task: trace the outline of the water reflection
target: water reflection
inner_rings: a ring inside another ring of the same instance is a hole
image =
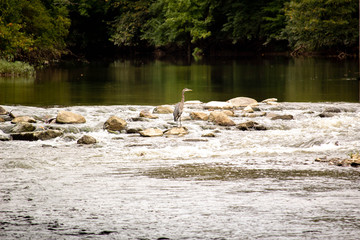
[[[295,58],[274,57],[270,58],[246,58],[231,60],[220,59],[187,64],[153,60],[118,60],[111,63],[94,64],[77,66],[61,66],[44,69],[37,72],[36,78],[0,78],[0,104],[45,105],[105,105],[126,104],[153,105],[178,102],[182,88],[188,87],[194,90],[187,98],[205,102],[213,100],[227,100],[233,97],[246,96],[254,98],[260,101],[266,98],[275,97],[282,101],[318,102],[323,101],[338,101],[355,102],[359,99],[357,75],[358,71],[357,61],[352,59],[343,61],[333,59],[311,58]]]

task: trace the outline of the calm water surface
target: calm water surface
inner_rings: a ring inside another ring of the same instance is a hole
[[[136,60],[120,60],[109,63],[93,64],[78,66],[67,66],[46,68],[37,72],[36,78],[0,78],[0,104],[43,105],[115,105],[119,104],[152,105],[178,102],[180,90],[185,87],[191,88],[195,91],[187,98],[207,102],[213,100],[227,100],[233,97],[242,96],[252,97],[260,101],[266,98],[275,97],[280,101],[299,102],[313,102],[334,101],[357,102],[359,98],[358,75],[358,66],[355,60],[344,60],[316,58],[294,58],[275,57],[273,58],[244,58],[232,60],[217,60],[186,64],[182,62],[175,62]]]

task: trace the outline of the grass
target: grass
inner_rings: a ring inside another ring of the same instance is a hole
[[[11,62],[4,60],[0,59],[0,76],[14,76],[27,75],[31,75],[35,74],[35,68],[29,64],[24,62],[17,61],[13,62]]]

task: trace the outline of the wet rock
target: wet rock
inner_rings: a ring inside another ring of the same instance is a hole
[[[350,153],[350,158],[343,158],[345,159],[339,158],[332,158],[328,159],[327,157],[319,158],[315,159],[316,162],[327,162],[332,165],[346,167],[350,167],[348,166],[355,167],[360,167],[360,153],[352,153],[351,155]]]
[[[47,140],[61,136],[63,133],[63,132],[58,130],[54,130],[48,129],[49,130],[41,131],[30,132],[14,133],[10,134],[12,139],[15,140],[36,141],[39,140]]]
[[[20,117],[16,117],[10,121],[12,122],[10,123],[17,124],[15,123],[25,122],[32,123],[36,123],[36,121],[33,117],[27,116],[18,116]]]
[[[159,129],[155,128],[149,128],[139,132],[141,136],[146,137],[156,137],[161,136],[163,135],[163,131]]]
[[[147,110],[144,110],[140,112],[139,116],[142,117],[152,119],[156,119],[159,117],[152,114]]]
[[[153,109],[153,113],[160,114],[168,114],[173,113],[174,109],[172,106],[168,105],[164,105],[160,106],[155,107],[154,111]]]
[[[243,131],[256,130],[267,130],[266,127],[265,127],[261,125],[256,122],[252,121],[249,121],[242,123],[237,126],[238,129]]]
[[[8,113],[1,105],[0,108],[0,115],[7,115]]]
[[[81,137],[77,142],[77,144],[94,144],[98,141],[93,137],[88,135],[85,135]]]
[[[138,133],[144,129],[141,128],[130,128],[126,130],[126,133],[129,134],[133,134]]]
[[[256,112],[252,113],[244,113],[240,116],[252,118],[261,117],[265,116],[267,114],[264,112]]]
[[[191,119],[194,120],[202,120],[207,121],[209,117],[209,115],[203,112],[191,112],[190,115]]]
[[[254,99],[246,97],[237,97],[226,101],[235,107],[246,107],[250,105],[250,106],[254,106],[258,105],[258,102]]]
[[[227,114],[221,111],[212,111],[209,116],[209,120],[213,122],[218,125],[225,126],[235,126],[235,123],[228,117],[230,116],[226,115]]]
[[[26,122],[19,122],[21,123],[17,123],[11,130],[12,133],[30,132],[34,131],[37,128],[30,123]]]
[[[245,113],[254,113],[254,111],[252,107],[250,106],[245,107],[243,110]]]
[[[293,120],[294,118],[293,116],[288,114],[289,115],[279,115],[271,117],[271,120],[279,120],[277,119],[284,120]]]
[[[331,113],[327,113],[325,112],[318,115],[320,118],[329,118],[334,116],[335,115]]]
[[[235,115],[233,111],[231,110],[223,110],[222,112],[226,114],[228,116],[233,117]]]
[[[329,107],[325,109],[324,112],[325,113],[340,113],[341,111],[341,109],[336,107]]]
[[[210,138],[211,137],[215,137],[215,134],[213,133],[204,133],[206,134],[202,134],[201,137],[206,137]]]
[[[170,129],[164,132],[166,133],[163,134],[168,135],[177,135],[182,136],[186,134],[188,134],[188,129],[184,127],[174,127]]]
[[[109,131],[120,131],[125,129],[127,125],[127,122],[121,118],[115,116],[111,116],[104,124],[104,129],[108,130]]]
[[[234,107],[231,103],[227,102],[216,101],[213,101],[206,103],[204,106],[205,109],[232,109]]]
[[[0,118],[0,122],[5,122],[5,118],[1,117]]]
[[[86,121],[86,120],[82,115],[75,113],[67,111],[59,111],[57,115],[56,120],[57,123],[66,124],[74,124],[85,123]]]

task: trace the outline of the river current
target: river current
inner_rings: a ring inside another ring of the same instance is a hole
[[[133,105],[49,107],[2,106],[16,115],[29,115],[41,119],[55,117],[59,110],[66,110],[81,114],[86,118],[86,123],[69,125],[51,124],[50,126],[62,126],[65,131],[63,136],[47,141],[0,141],[0,239],[263,239],[358,239],[360,235],[360,168],[341,167],[315,161],[316,158],[348,158],[350,153],[360,151],[360,104],[336,102],[328,103],[295,103],[283,102],[276,105],[259,104],[260,112],[293,115],[293,120],[273,120],[265,116],[251,118],[242,116],[242,110],[238,109],[231,119],[237,124],[250,120],[265,126],[267,131],[242,131],[235,127],[222,127],[207,121],[189,120],[190,111],[204,111],[201,104],[186,104],[183,116],[183,124],[190,132],[184,136],[141,137],[138,133],[126,133],[112,134],[103,129],[104,122],[113,115],[126,119],[129,129],[156,127],[165,130],[175,126],[171,114],[158,114],[159,119],[138,119],[140,110],[153,110],[154,106],[143,106]],[[80,145],[75,141],[85,134],[96,138],[98,143],[91,145]],[[320,114],[331,108],[338,109],[329,116],[322,118]],[[38,121],[34,125],[40,128],[48,128],[48,124]],[[11,122],[0,123],[1,129],[8,127]],[[208,133],[213,133],[216,137],[202,137]]]

